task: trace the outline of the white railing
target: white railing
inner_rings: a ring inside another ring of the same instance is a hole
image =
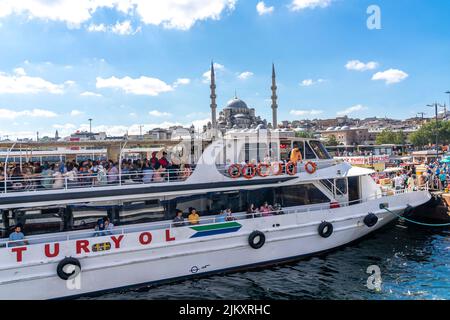
[[[195,168],[185,169],[186,170],[174,169],[167,169],[163,171],[155,170],[134,172],[132,173],[106,174],[92,173],[85,174],[79,173],[73,176],[66,173],[59,175],[51,174],[47,176],[39,174],[35,174],[28,176],[24,175],[19,177],[7,177],[5,181],[4,177],[0,177],[0,194],[34,191],[66,190],[71,189],[104,187],[141,184],[164,183],[179,182],[187,180],[192,174]],[[227,166],[223,165],[216,165],[217,171],[227,177],[230,177]],[[276,175],[287,175],[284,164],[282,164],[282,168],[280,173]],[[239,178],[246,180],[242,173]],[[270,171],[272,177],[276,176]],[[259,176],[256,172],[254,176]],[[243,166],[239,169],[244,170]]]
[[[139,184],[143,184],[175,182],[185,181],[192,173],[192,171],[178,170],[173,170],[169,169],[164,171],[160,171],[156,170],[147,172],[145,171],[133,173],[111,174],[102,175],[96,174],[79,174],[72,177],[66,174],[43,176],[41,175],[22,178],[14,178],[10,177],[6,180],[0,180],[0,193],[11,193],[31,191],[39,191],[64,190],[82,188],[91,188],[111,186],[117,186]]]
[[[261,212],[247,213],[240,212],[238,213],[233,213],[231,219],[225,217],[225,221],[217,215],[200,218],[195,225],[186,220],[182,222],[167,221],[157,222],[141,225],[134,225],[119,227],[115,227],[110,230],[97,231],[93,230],[71,231],[52,235],[32,236],[23,240],[13,241],[6,240],[2,242],[0,240],[0,249],[16,246],[31,245],[35,244],[48,243],[59,241],[65,241],[90,238],[98,236],[117,235],[121,235],[136,232],[140,232],[164,229],[169,229],[183,227],[191,227],[199,225],[204,225],[228,222],[247,219],[264,218],[269,216],[290,214],[303,213],[309,213],[315,211],[332,210],[337,208],[349,206],[367,202],[373,200],[380,199],[392,195],[382,194],[376,194],[368,197],[350,201],[338,202],[339,207],[331,207],[332,202],[328,202],[321,204],[305,205],[301,207],[290,209],[281,208],[277,210],[265,213]],[[415,192],[419,191],[428,190],[428,185],[424,188],[415,191],[406,189],[396,190],[396,195]]]

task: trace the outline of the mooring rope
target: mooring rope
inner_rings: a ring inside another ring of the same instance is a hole
[[[382,207],[380,207],[380,208],[385,210],[390,213],[391,213],[399,217],[399,218],[412,223],[425,226],[434,227],[441,227],[450,226],[450,223],[438,224],[433,224],[425,223],[413,220],[410,219],[402,216],[388,209],[384,206]]]

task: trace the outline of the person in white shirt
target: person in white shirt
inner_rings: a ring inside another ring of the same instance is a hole
[[[396,177],[394,179],[394,186],[396,190],[399,190],[403,189],[404,182],[404,178],[399,174],[401,173],[397,173]]]

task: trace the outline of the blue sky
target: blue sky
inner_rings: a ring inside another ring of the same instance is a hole
[[[271,62],[276,64],[278,87],[279,119],[328,118],[346,114],[352,117],[384,116],[407,119],[422,111],[432,116],[433,110],[424,106],[435,101],[450,103],[444,92],[450,89],[450,2],[446,0],[286,0],[275,1],[225,0],[145,1],[141,0],[0,0],[0,137],[35,137],[36,133],[53,135],[57,128],[62,135],[88,127],[88,118],[92,118],[94,130],[107,130],[109,134],[138,133],[140,124],[146,129],[174,124],[203,124],[209,118],[209,87],[204,77],[213,58],[216,64],[218,104],[220,110],[235,92],[262,116],[270,121],[270,99]],[[381,29],[370,30],[367,26],[367,7],[377,5],[381,11]]]

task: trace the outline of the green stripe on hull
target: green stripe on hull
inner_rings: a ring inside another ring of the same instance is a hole
[[[219,229],[236,227],[240,227],[241,226],[239,223],[235,222],[226,222],[228,223],[223,223],[208,225],[191,227],[193,230],[198,231],[205,231]]]

